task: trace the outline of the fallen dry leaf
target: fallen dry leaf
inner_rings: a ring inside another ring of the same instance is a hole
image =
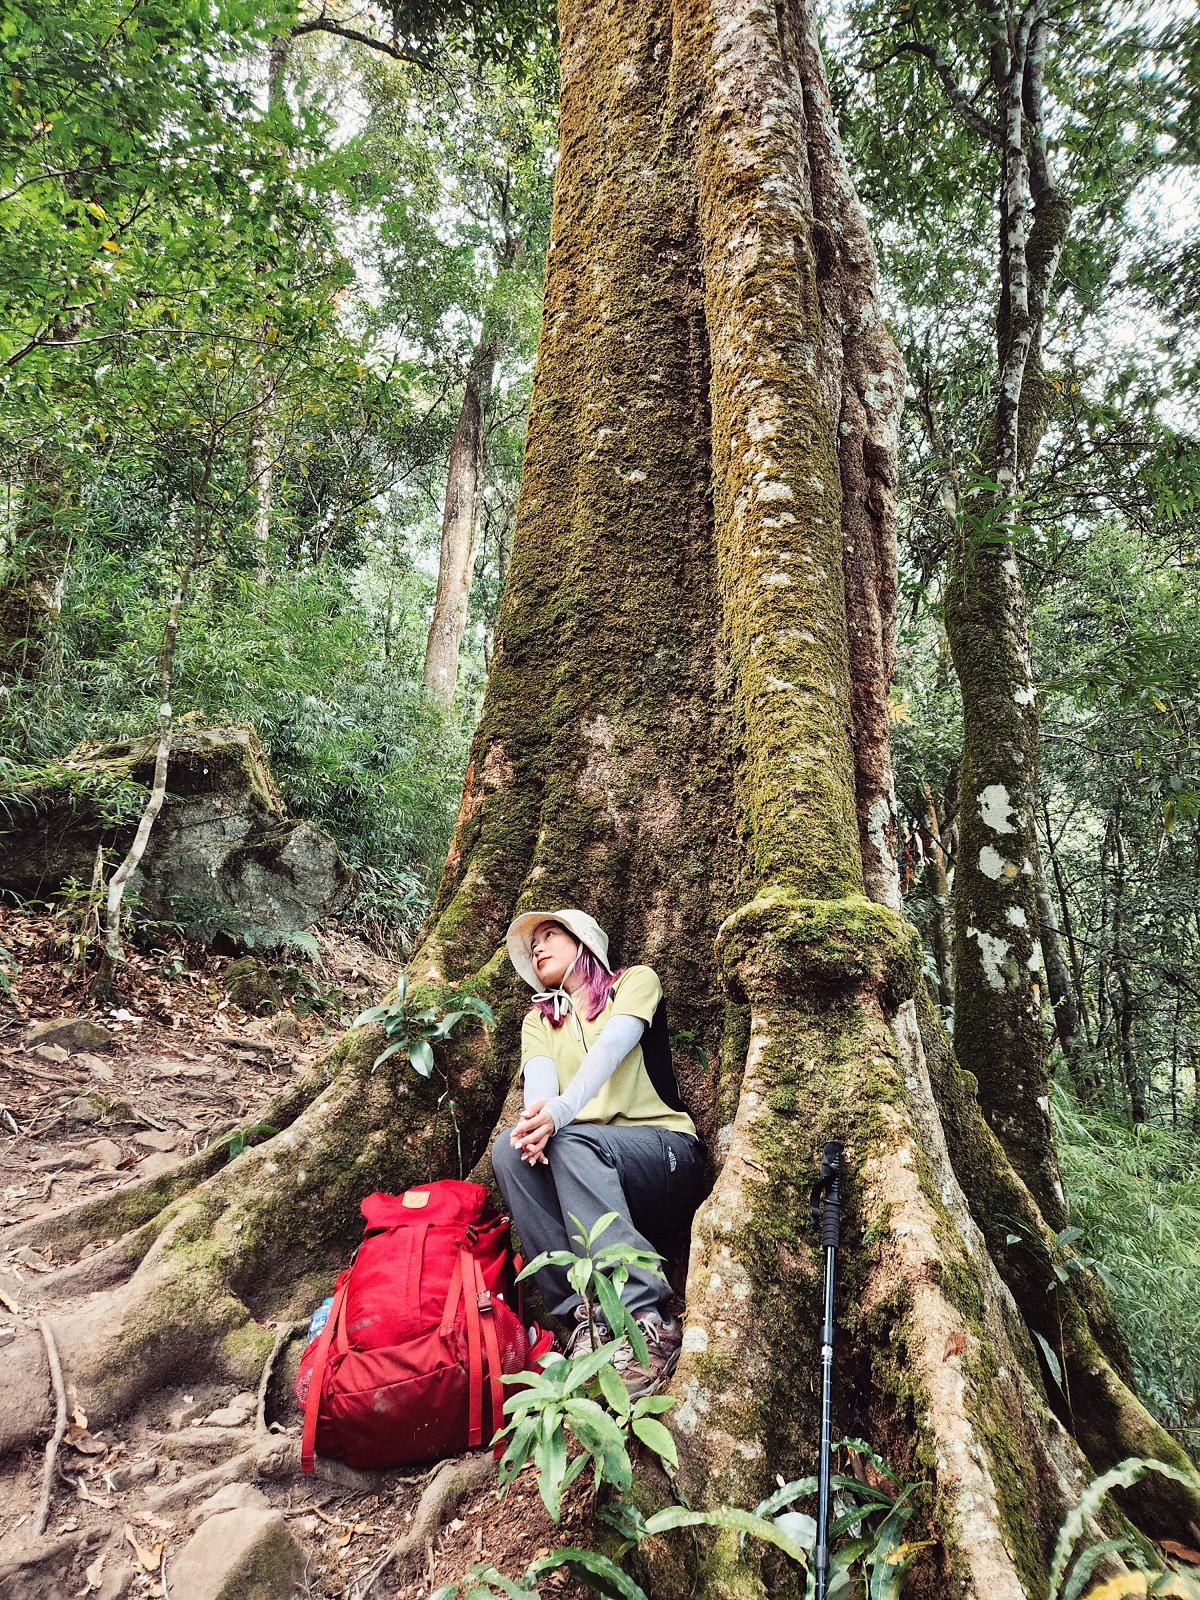
[[[160,1571],[162,1551],[165,1545],[165,1539],[160,1539],[149,1551],[139,1542],[131,1525],[126,1524],[124,1528],[125,1537],[132,1549],[139,1564],[147,1573],[156,1574]]]
[[[369,1522],[348,1523],[332,1517],[316,1506],[313,1510],[318,1517],[328,1525],[336,1529],[353,1534],[372,1534],[382,1531]]]
[[[1200,1550],[1185,1545],[1177,1541],[1169,1539],[1165,1539],[1158,1542],[1166,1553],[1191,1564],[1200,1565]]]
[[[107,1510],[113,1509],[115,1503],[111,1500],[104,1500],[97,1497],[90,1492],[82,1476],[74,1478],[65,1473],[61,1473],[63,1478],[74,1486],[77,1496],[87,1502]]]
[[[62,1441],[71,1448],[80,1453],[89,1456],[103,1455],[108,1448],[106,1444],[96,1439],[83,1427],[76,1423],[72,1423],[67,1427]]]
[[[84,1594],[89,1593],[100,1588],[101,1581],[106,1552],[102,1552],[85,1570],[86,1588]]]

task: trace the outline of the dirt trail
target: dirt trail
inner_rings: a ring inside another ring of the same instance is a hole
[[[34,1327],[42,1308],[38,1281],[69,1262],[49,1249],[6,1245],[8,1228],[165,1170],[237,1128],[252,1128],[288,1078],[327,1052],[361,1008],[376,1001],[394,978],[393,965],[358,939],[336,929],[319,937],[321,960],[270,960],[292,997],[274,1017],[250,1017],[227,996],[222,982],[232,959],[191,945],[133,954],[119,1000],[93,1008],[61,945],[62,924],[53,917],[0,907],[0,947],[18,967],[0,1010],[0,1345]],[[163,1595],[163,1556],[169,1595],[171,1563],[194,1531],[196,1508],[219,1487],[224,1465],[231,1480],[248,1479],[287,1518],[309,1561],[303,1594],[355,1597],[387,1547],[410,1527],[428,1471],[331,1481],[293,1476],[272,1480],[235,1461],[265,1439],[256,1429],[256,1397],[181,1371],[174,1386],[160,1391],[117,1424],[91,1433],[68,1388],[69,1425],[58,1455],[49,1517],[38,1565],[14,1566],[27,1551],[42,1484],[43,1449],[21,1449],[0,1460],[0,1600]],[[405,1570],[380,1573],[368,1591],[372,1598],[415,1600],[484,1559],[515,1577],[534,1555],[558,1544],[589,1543],[590,1496],[577,1484],[562,1528],[554,1528],[540,1506],[532,1473],[524,1473],[502,1504],[490,1484],[470,1498]],[[298,1435],[300,1418],[288,1385],[300,1348],[294,1340],[270,1386],[265,1421],[285,1454]],[[59,1019],[83,1019],[106,1030],[110,1040],[89,1047],[31,1041],[30,1028]],[[544,1590],[565,1597],[584,1593],[563,1575]]]

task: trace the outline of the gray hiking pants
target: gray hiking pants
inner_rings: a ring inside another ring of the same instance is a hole
[[[528,1165],[509,1141],[510,1128],[501,1131],[490,1153],[496,1179],[528,1260],[545,1251],[579,1251],[572,1215],[589,1230],[602,1215],[613,1210],[618,1217],[597,1240],[594,1249],[621,1242],[642,1250],[661,1248],[690,1221],[701,1196],[704,1172],[703,1148],[697,1138],[653,1126],[571,1123],[552,1137],[546,1147],[547,1164]],[[633,1267],[621,1299],[636,1316],[654,1310],[664,1315],[671,1291],[665,1280]],[[570,1321],[581,1297],[570,1287],[564,1267],[546,1266],[535,1277],[550,1313]]]

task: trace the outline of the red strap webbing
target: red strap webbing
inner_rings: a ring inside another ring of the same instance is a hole
[[[409,1242],[400,1267],[400,1281],[399,1300],[408,1315],[412,1330],[420,1326],[420,1290],[424,1248],[430,1224],[425,1222],[405,1230],[409,1237]]]
[[[524,1287],[520,1277],[524,1266],[523,1259],[520,1253],[516,1251],[513,1255],[512,1267],[516,1291],[518,1319],[524,1329],[525,1325]]]
[[[482,1383],[483,1375],[479,1300],[476,1292],[472,1292],[476,1265],[468,1247],[463,1245],[460,1256],[460,1280],[464,1286],[462,1299],[466,1316],[468,1348],[469,1406],[468,1448],[474,1448],[482,1443]]]
[[[480,1264],[472,1258],[476,1280],[477,1302],[481,1318],[484,1341],[486,1347],[491,1396],[491,1414],[493,1435],[503,1426],[503,1388],[501,1382],[501,1359],[495,1323],[492,1297],[486,1286]]]
[[[300,1463],[302,1474],[313,1472],[315,1453],[315,1438],[328,1352],[336,1331],[344,1322],[344,1307],[347,1287],[344,1283],[335,1293],[327,1320],[319,1336],[312,1366],[308,1391],[306,1399]],[[344,1329],[340,1339],[345,1340]]]
[[[446,1299],[442,1320],[439,1331],[443,1338],[448,1336],[453,1327],[462,1293],[462,1268],[463,1256],[461,1251],[456,1260]]]

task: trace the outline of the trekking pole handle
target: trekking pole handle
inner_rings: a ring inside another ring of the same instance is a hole
[[[822,1249],[838,1249],[840,1245],[841,1189],[843,1144],[834,1139],[823,1146],[820,1174],[812,1189],[810,1206],[813,1225],[820,1231]]]

